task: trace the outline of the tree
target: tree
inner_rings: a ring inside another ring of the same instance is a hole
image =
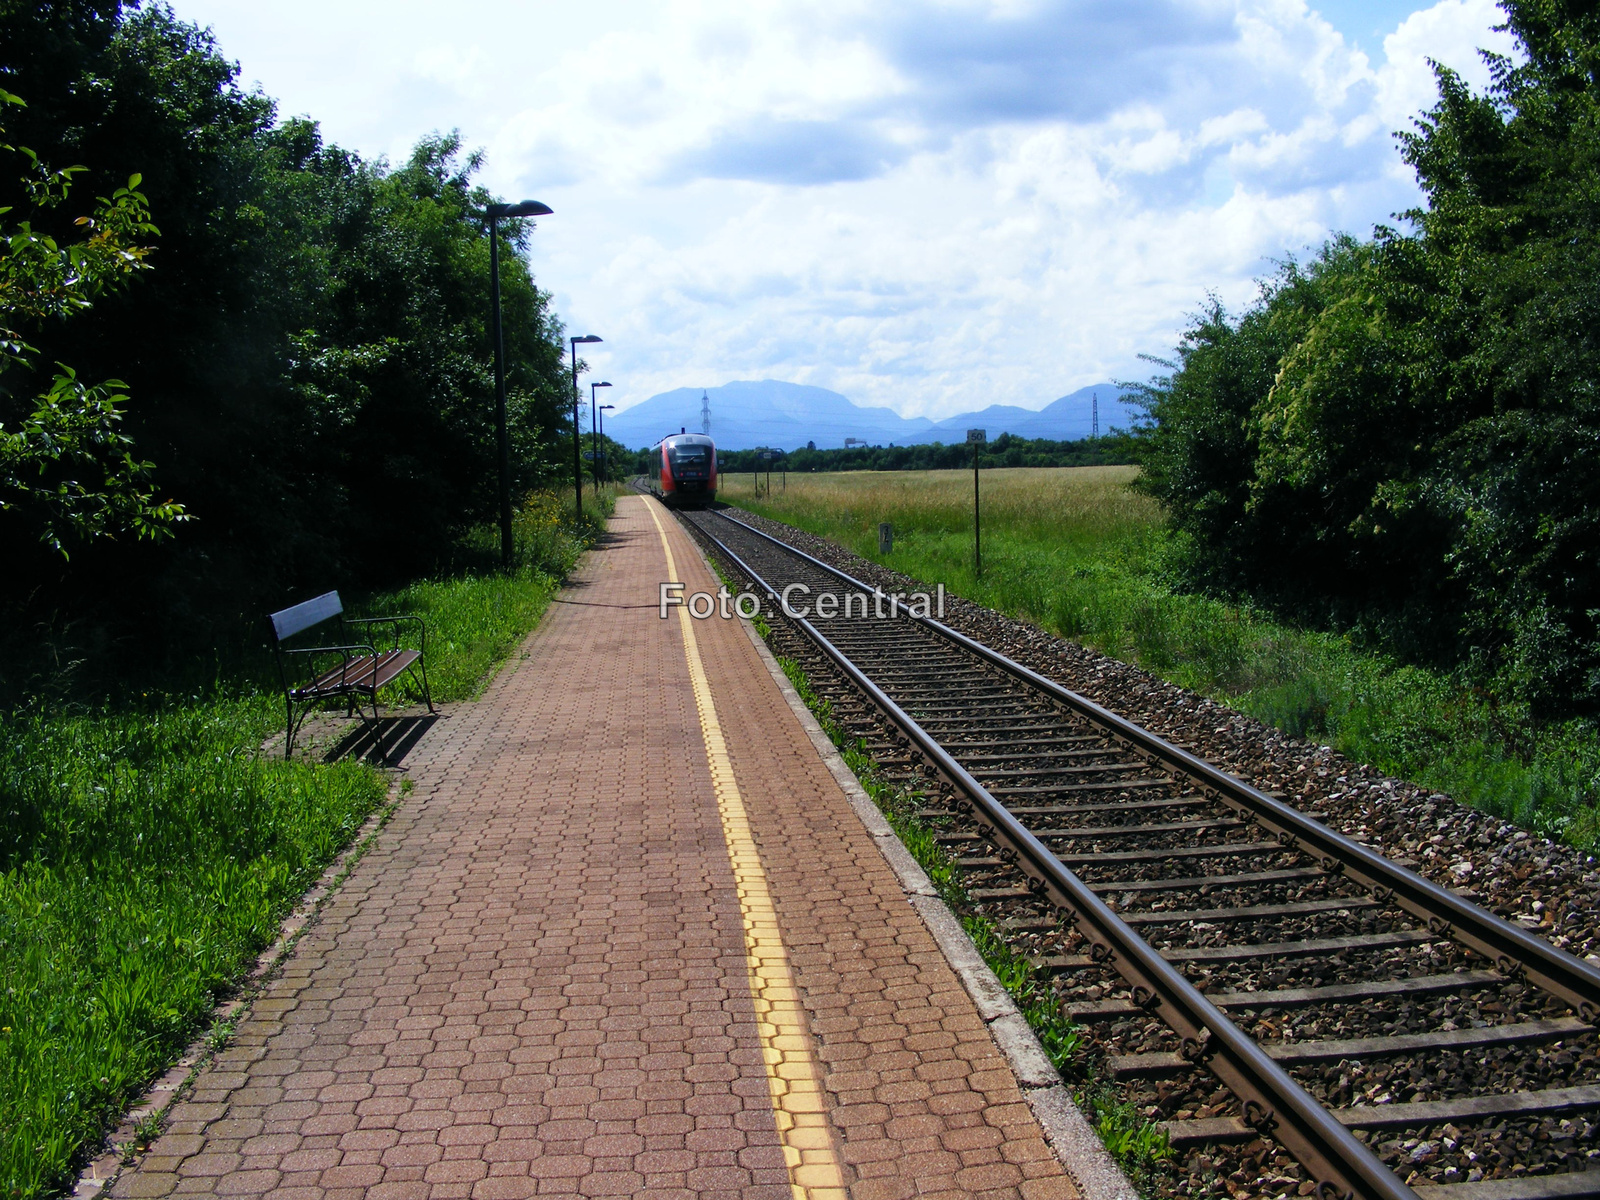
[[[0,513],[25,521],[54,552],[66,557],[68,544],[130,532],[146,538],[165,537],[185,514],[173,501],[156,502],[148,481],[151,464],[133,458],[131,438],[121,430],[126,385],[117,379],[86,385],[71,367],[59,362],[47,389],[29,398],[0,392]],[[36,216],[66,204],[78,167],[51,169],[29,148],[0,143],[0,151],[25,160],[19,183],[30,207],[25,219],[0,226],[0,377],[32,366],[37,353],[21,330],[76,316],[136,272],[148,268],[149,247],[140,243],[158,232],[150,221],[138,174],[73,222],[83,237],[64,244],[35,225]],[[22,98],[0,89],[0,116],[7,106],[24,106]],[[5,206],[0,217],[10,217],[15,207]]]
[[[1479,96],[1446,66],[1436,66],[1440,101],[1400,141],[1426,195],[1426,205],[1405,215],[1406,231],[1379,228],[1368,243],[1336,238],[1303,270],[1290,264],[1237,321],[1213,304],[1187,332],[1172,374],[1147,386],[1146,487],[1167,505],[1198,577],[1346,626],[1364,626],[1405,655],[1458,663],[1493,693],[1544,719],[1600,713],[1600,360],[1600,12],[1590,0],[1505,0],[1503,7],[1522,54],[1516,59],[1490,56],[1491,85]]]
[[[1421,485],[1459,530],[1449,550],[1450,569],[1468,595],[1467,633],[1502,689],[1525,699],[1542,716],[1600,712],[1600,443],[1600,14],[1580,0],[1509,0],[1503,5],[1523,61],[1490,55],[1491,85],[1475,96],[1452,71],[1437,68],[1441,101],[1402,142],[1427,196],[1427,207],[1413,214],[1432,279],[1434,340],[1452,350],[1436,376],[1440,404],[1451,416],[1434,464]]]
[[[70,322],[45,321],[31,340],[38,353],[13,372],[16,394],[48,393],[55,384],[36,364],[69,361],[82,381],[112,377],[128,383],[110,390],[115,430],[155,463],[135,474],[195,518],[155,547],[102,538],[74,549],[69,570],[21,535],[19,523],[0,521],[0,555],[14,565],[0,580],[9,627],[52,613],[99,638],[155,644],[174,655],[252,625],[258,613],[306,591],[371,586],[416,576],[456,560],[467,531],[494,513],[496,469],[488,289],[487,192],[473,181],[481,161],[453,134],[431,136],[395,166],[328,144],[312,120],[279,121],[271,98],[243,89],[210,35],[159,6],[130,10],[104,0],[67,0],[44,7],[0,2],[0,73],[31,102],[16,114],[26,142],[48,159],[87,163],[75,186],[141,208],[141,220],[160,225],[159,270],[138,270]],[[529,490],[559,475],[571,431],[558,322],[526,266],[527,226],[502,227],[501,263],[514,486]],[[36,219],[35,229],[64,246],[76,235],[59,206]],[[0,177],[0,206],[28,198]],[[119,200],[117,190],[136,171],[143,180]]]

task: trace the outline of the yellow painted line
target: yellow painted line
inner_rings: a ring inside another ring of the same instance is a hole
[[[687,607],[679,607],[680,627],[715,794],[741,909],[748,976],[778,1132],[788,1167],[793,1195],[799,1200],[845,1200],[848,1194],[827,1121],[825,1099],[803,1008],[781,936],[770,890],[735,778]],[[655,522],[666,558],[668,582],[678,581],[674,557],[655,503],[641,498]]]

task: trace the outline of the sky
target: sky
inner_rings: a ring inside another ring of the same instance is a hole
[[[862,403],[935,418],[1000,402],[1036,409],[1087,383],[1147,378],[1155,369],[1140,355],[1169,356],[1190,316],[1213,294],[1237,311],[1285,255],[1303,256],[1336,230],[1364,234],[1420,200],[1392,137],[1435,99],[1430,57],[1481,86],[1488,78],[1477,48],[1511,52],[1493,0],[1324,0],[911,0],[589,0],[584,4],[401,0],[173,0],[178,15],[211,28],[242,79],[278,99],[281,114],[316,118],[331,142],[401,162],[422,135],[455,129],[485,156],[481,180],[500,195],[549,204],[531,240],[531,265],[570,331],[604,337],[584,355],[620,409],[668,389],[766,377],[828,387]]]

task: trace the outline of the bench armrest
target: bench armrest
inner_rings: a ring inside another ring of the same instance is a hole
[[[414,615],[396,615],[364,618],[350,618],[345,621],[346,625],[357,626],[383,623],[393,626],[396,648],[398,648],[401,623],[414,623],[420,632],[418,651],[425,654],[426,634],[426,627],[422,618]]]
[[[376,656],[377,652],[376,647],[369,644],[355,644],[305,648],[283,648],[278,652],[288,655],[312,655],[326,653],[338,653],[347,656],[354,652],[358,652]]]

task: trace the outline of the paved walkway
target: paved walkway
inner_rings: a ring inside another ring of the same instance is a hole
[[[242,1022],[236,1042],[203,1074],[148,1155],[114,1184],[113,1196],[272,1195],[287,1200],[555,1196],[749,1197],[1076,1196],[973,1006],[736,621],[659,619],[655,600],[670,557],[690,592],[718,585],[683,531],[644,498],[622,499],[610,534],[486,694],[436,726],[408,760],[415,789]]]

